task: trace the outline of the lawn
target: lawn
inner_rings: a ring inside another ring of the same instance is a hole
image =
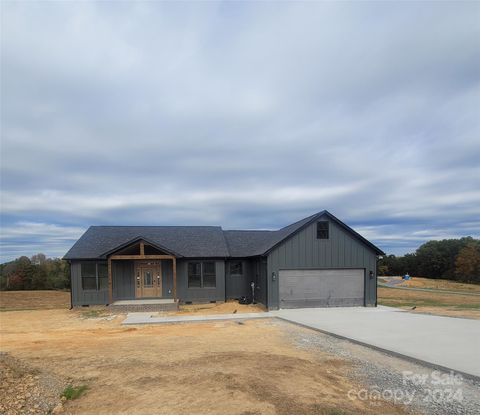
[[[436,280],[421,278],[414,278],[411,280],[402,282],[398,287],[429,289],[439,290],[437,291],[424,291],[408,290],[385,287],[378,287],[378,303],[382,305],[407,309],[411,309],[415,307],[414,312],[426,313],[457,317],[462,317],[480,319],[480,295],[476,296],[471,294],[480,294],[480,286],[471,284],[457,283],[453,281],[441,280]],[[443,290],[462,292],[466,295],[440,292]]]
[[[0,291],[0,311],[19,310],[49,309],[66,308],[70,308],[70,292],[66,291],[42,290],[35,291]]]

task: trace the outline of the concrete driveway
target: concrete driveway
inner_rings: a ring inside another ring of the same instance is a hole
[[[467,319],[409,313],[398,309],[380,306],[376,308],[319,308],[280,310],[271,313],[285,320],[336,335],[445,368],[454,370],[469,375],[480,377],[480,321]]]

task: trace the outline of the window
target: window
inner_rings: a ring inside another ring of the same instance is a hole
[[[327,221],[321,221],[317,222],[317,239],[329,239],[329,222]]]
[[[236,261],[238,262],[231,262],[230,265],[230,275],[243,275],[243,263],[240,261]]]
[[[99,263],[98,265],[97,263],[98,275],[98,282],[99,290],[108,289],[108,265],[104,263]]]
[[[108,268],[107,264],[103,263],[86,262],[81,264],[81,270],[82,290],[104,290],[108,289]]]
[[[202,286],[205,288],[215,288],[216,286],[216,281],[215,262],[204,262],[202,265],[202,282],[203,282]]]
[[[97,290],[96,273],[96,263],[82,263],[81,266],[82,290]]]
[[[216,271],[215,262],[190,262],[188,265],[188,288],[216,288]]]
[[[199,262],[190,262],[188,265],[188,287],[191,288],[200,288],[201,286],[201,263]]]

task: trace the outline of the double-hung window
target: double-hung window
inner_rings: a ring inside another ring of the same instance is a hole
[[[106,263],[82,262],[81,265],[81,272],[82,290],[104,290],[108,289],[108,267]]]
[[[216,271],[215,262],[189,262],[188,267],[188,288],[216,288]]]

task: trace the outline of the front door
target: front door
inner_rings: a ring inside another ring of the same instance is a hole
[[[162,281],[161,266],[142,266],[137,268],[136,283],[136,298],[149,297],[157,297],[157,298],[162,296]]]

